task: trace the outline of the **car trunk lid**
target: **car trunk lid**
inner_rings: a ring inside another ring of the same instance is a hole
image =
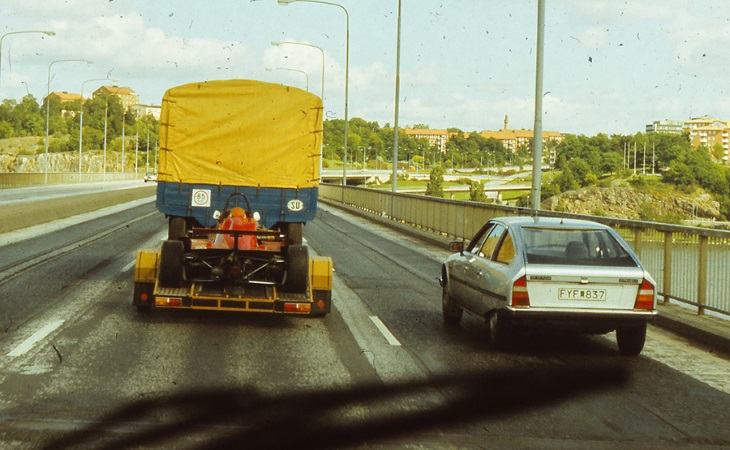
[[[563,274],[555,274],[555,266],[528,265],[526,269],[527,288],[531,307],[585,309],[597,309],[630,310],[634,308],[639,288],[644,278],[643,270],[639,267],[630,267],[612,268],[607,272],[605,267],[561,266]]]

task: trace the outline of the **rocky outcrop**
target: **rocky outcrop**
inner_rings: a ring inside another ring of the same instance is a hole
[[[672,218],[678,220],[685,220],[694,218],[703,219],[716,219],[720,217],[719,203],[706,194],[680,196],[676,194],[665,196],[658,194],[637,191],[629,187],[619,187],[605,188],[592,187],[581,190],[566,192],[548,199],[541,204],[544,209],[581,214],[599,215],[630,219],[645,220],[655,220],[663,218]]]

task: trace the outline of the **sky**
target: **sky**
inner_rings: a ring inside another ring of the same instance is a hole
[[[0,50],[0,99],[19,99],[30,93],[40,101],[50,91],[82,92],[87,97],[103,83],[130,87],[139,94],[141,103],[159,105],[166,89],[182,84],[209,80],[243,78],[290,85],[323,95],[327,118],[344,118],[346,83],[348,95],[348,115],[383,125],[395,123],[395,106],[398,0],[331,0],[335,5],[302,0],[283,6],[271,0],[0,0],[0,34],[21,31],[54,31],[54,37],[35,32],[4,36]],[[730,9],[724,1],[686,0],[546,0],[542,129],[585,135],[642,133],[648,123],[664,119],[684,121],[692,117],[730,118],[728,62],[730,58]],[[399,126],[425,125],[432,129],[455,127],[465,131],[499,130],[508,116],[510,130],[534,128],[538,0],[402,0],[401,12]],[[90,64],[76,61],[51,62],[69,59],[94,61]],[[278,40],[301,44],[271,45]],[[88,80],[112,77],[116,82]]]

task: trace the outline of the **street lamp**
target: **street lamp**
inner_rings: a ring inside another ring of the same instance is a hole
[[[541,170],[543,127],[542,123],[543,105],[543,76],[544,54],[545,7],[545,0],[538,0],[537,35],[536,64],[535,100],[534,123],[533,148],[533,175],[531,196],[531,200],[530,204],[533,215],[540,209],[541,183],[542,168]]]
[[[400,59],[401,37],[401,0],[398,0],[397,27],[396,67],[395,94],[394,121],[394,132],[393,155],[392,182],[392,191],[393,193],[397,192],[397,172],[398,150],[399,124],[399,101],[400,79]],[[395,195],[391,202],[391,217],[394,211]]]
[[[324,50],[320,47],[315,45],[302,42],[288,41],[272,41],[271,44],[275,46],[278,46],[286,44],[306,46],[318,49],[322,55],[321,82],[321,99],[324,103],[324,80],[325,58]],[[323,139],[320,146],[320,176],[321,178],[323,161],[324,157],[322,148],[323,144]]]
[[[321,98],[324,102],[324,77],[325,57],[324,50],[320,47],[315,45],[302,42],[286,41],[272,41],[270,45],[278,46],[286,44],[306,46],[318,49],[321,52],[322,56],[321,82]]]
[[[98,81],[107,81],[116,82],[119,80],[107,78],[96,78],[94,79],[89,79],[82,82],[80,94],[82,98],[82,102],[80,114],[79,133],[79,160],[78,164],[79,182],[80,180],[81,169],[82,151],[82,129],[83,123],[83,98],[84,86],[87,82]]]
[[[51,72],[51,68],[55,63],[66,62],[85,62],[88,64],[93,64],[93,61],[80,59],[64,59],[62,60],[56,60],[50,63],[48,67],[47,85],[46,108],[46,124],[45,147],[45,170],[44,183],[48,184],[49,160],[49,156],[48,152],[49,144],[49,121],[50,117],[49,113],[50,109],[50,92]]]
[[[1,67],[2,57],[2,41],[6,36],[16,34],[40,33],[50,36],[54,36],[56,33],[53,31],[43,31],[30,30],[26,31],[19,31],[11,32],[3,34],[0,38],[0,81],[1,79],[1,75],[2,71]]]
[[[280,70],[288,71],[292,71],[301,73],[305,75],[306,83],[306,87],[307,93],[309,90],[308,86],[309,84],[309,79],[308,75],[305,71],[297,69],[275,67],[277,68],[266,68],[267,71]]]
[[[346,59],[345,82],[344,128],[343,171],[343,186],[346,186],[347,182],[346,169],[347,165],[348,135],[348,102],[349,66],[349,14],[344,6],[334,3],[317,0],[278,0],[278,4],[284,6],[298,1],[301,2],[317,3],[339,7],[344,11],[346,18]]]

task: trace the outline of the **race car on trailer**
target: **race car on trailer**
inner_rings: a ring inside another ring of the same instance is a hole
[[[168,237],[159,248],[137,251],[133,303],[138,309],[177,308],[294,314],[320,316],[330,313],[333,265],[329,256],[311,256],[302,238],[302,227],[316,215],[322,138],[322,103],[319,97],[296,88],[251,80],[227,80],[187,84],[167,90],[163,98],[160,125],[160,144],[156,208],[168,218]]]

